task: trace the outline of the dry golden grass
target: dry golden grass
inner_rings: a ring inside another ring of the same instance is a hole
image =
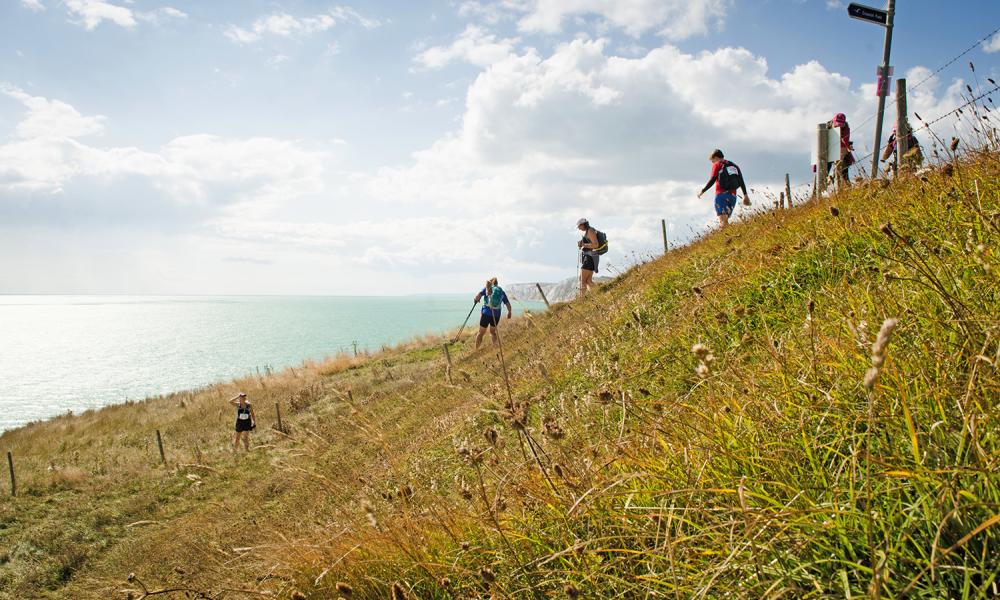
[[[31,425],[0,436],[0,448],[14,448],[23,493],[0,504],[0,588],[7,597],[108,598],[172,588],[209,597],[336,597],[349,588],[354,598],[419,597],[990,597],[997,590],[1000,435],[997,428],[1000,286],[996,277],[1000,231],[1000,160],[987,152],[922,177],[860,187],[827,201],[758,216],[632,270],[585,299],[502,326],[503,356],[490,347],[473,353],[465,341],[453,346],[451,381],[445,372],[440,336],[365,356],[344,356],[271,375]],[[241,388],[249,393],[260,419],[252,453],[230,451],[231,408],[224,402]],[[280,402],[288,433],[270,430],[274,402]],[[162,431],[169,465],[160,466],[153,430]],[[55,471],[73,475],[55,486]]]

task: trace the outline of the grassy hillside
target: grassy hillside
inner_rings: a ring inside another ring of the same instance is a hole
[[[863,185],[831,199],[754,217],[630,271],[587,298],[504,326],[502,351],[472,352],[466,342],[451,347],[455,365],[448,373],[438,344],[402,348],[365,360],[342,359],[267,377],[36,424],[0,436],[17,457],[21,495],[0,501],[0,591],[8,597],[108,598],[174,589],[211,598],[655,597],[660,598],[991,598],[1000,591],[1000,376],[1000,281],[1000,156],[984,153],[921,177]],[[281,402],[290,432],[259,432],[250,455],[227,450],[232,410],[223,402],[238,388],[247,388],[266,428],[275,401]],[[153,430],[159,428],[167,446],[168,467],[159,466]]]

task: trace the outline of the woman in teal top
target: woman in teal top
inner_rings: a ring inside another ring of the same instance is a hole
[[[505,305],[507,309],[507,318],[510,319],[512,315],[512,307],[505,292],[498,284],[496,277],[486,281],[486,286],[475,296],[474,303],[483,302],[480,321],[480,329],[476,338],[476,350],[480,348],[484,336],[488,328],[494,345],[498,345],[498,337],[496,328],[502,317],[502,306]]]

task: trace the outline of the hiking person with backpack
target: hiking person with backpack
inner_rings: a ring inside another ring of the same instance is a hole
[[[601,255],[607,253],[608,247],[606,235],[590,226],[587,218],[581,218],[576,225],[583,234],[583,238],[577,243],[581,253],[580,282],[579,295],[583,295],[593,287],[593,275],[599,271],[599,260]]]
[[[249,451],[249,443],[250,431],[256,428],[256,420],[255,415],[246,394],[241,392],[228,402],[236,407],[236,413],[235,434],[233,444],[234,451],[238,450],[240,440],[242,439],[245,450]]]
[[[846,184],[850,184],[849,173],[850,167],[855,163],[855,159],[853,155],[853,143],[850,138],[851,132],[845,114],[839,112],[827,125],[832,129],[839,129],[840,137],[840,156],[837,161],[828,163],[827,168],[827,174],[829,174],[830,168],[833,164],[837,164],[839,169],[838,173],[840,180]]]
[[[490,333],[493,345],[499,344],[497,328],[502,316],[501,306],[506,306],[508,319],[512,318],[512,306],[505,292],[498,284],[497,278],[495,277],[486,281],[485,287],[475,296],[474,305],[483,300],[480,322],[480,328],[476,337],[475,348],[479,349],[487,329]]]
[[[734,163],[725,159],[723,152],[719,149],[714,149],[709,158],[713,165],[710,179],[698,195],[699,199],[715,183],[716,188],[715,205],[715,210],[721,225],[726,226],[737,202],[736,191],[741,188],[744,196],[743,201],[744,205],[750,205],[749,195],[740,168]]]
[[[918,170],[923,163],[923,157],[919,142],[911,130],[907,132],[907,141],[908,151],[904,156],[894,156],[898,154],[897,133],[897,125],[893,125],[892,131],[888,139],[884,150],[880,158],[883,163],[887,162],[895,157],[889,167],[891,169],[893,165],[898,164],[902,170]]]

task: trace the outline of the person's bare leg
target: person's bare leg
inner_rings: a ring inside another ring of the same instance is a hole
[[[243,432],[243,441],[244,449],[249,452],[249,439],[250,435],[249,431],[245,431],[247,432]]]
[[[234,433],[233,446],[233,450],[234,452],[239,449],[238,448],[239,441],[241,436],[241,432],[238,431]]]
[[[585,270],[581,270],[581,276],[580,295],[584,295],[590,290],[593,285],[592,279],[593,277],[593,271]]]
[[[489,331],[491,336],[492,344],[495,346],[499,344],[497,330],[496,326],[490,326]]]
[[[719,215],[718,216],[719,220],[722,227],[724,227],[728,225],[729,219],[729,215],[724,213]]]
[[[475,345],[476,351],[480,348],[486,329],[485,327],[480,327],[479,331],[476,337]]]

